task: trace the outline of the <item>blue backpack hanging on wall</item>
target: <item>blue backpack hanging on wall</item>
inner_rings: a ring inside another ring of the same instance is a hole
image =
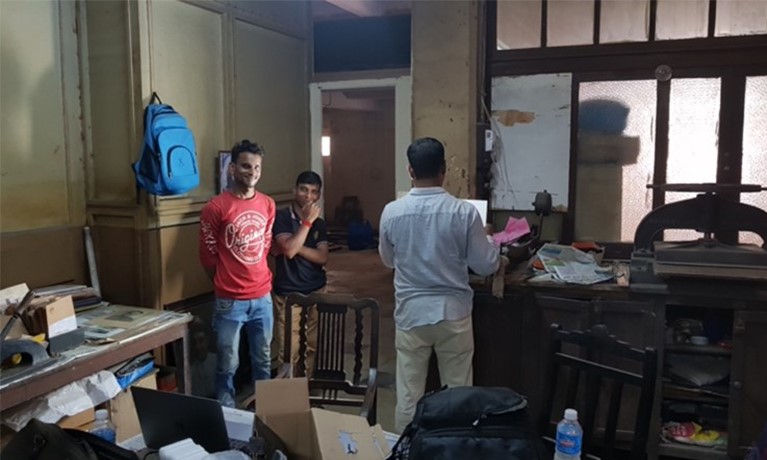
[[[144,116],[145,134],[141,156],[137,162],[133,164],[137,185],[151,194],[162,196],[183,194],[199,186],[199,174],[194,137],[184,117],[177,113],[171,106],[163,104],[157,93],[153,93],[150,103],[146,108]]]

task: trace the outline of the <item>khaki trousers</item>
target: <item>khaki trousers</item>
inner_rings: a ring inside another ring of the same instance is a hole
[[[395,429],[400,434],[413,417],[417,402],[424,394],[430,356],[433,348],[437,357],[441,383],[449,387],[473,385],[472,361],[474,350],[474,345],[471,315],[463,319],[454,321],[442,321],[436,324],[417,327],[407,331],[395,330],[395,343],[397,354],[396,387],[397,393],[397,402],[395,416]]]
[[[271,345],[272,371],[278,370],[285,362],[284,351],[284,344],[286,296],[273,294],[274,322],[273,337]],[[316,306],[310,306],[308,312],[306,330],[307,341],[305,363],[307,376],[311,376],[313,372],[317,343],[317,335],[318,313]],[[292,305],[292,321],[291,362],[293,366],[293,377],[300,377],[297,366],[299,354],[299,336],[301,309],[296,305]]]

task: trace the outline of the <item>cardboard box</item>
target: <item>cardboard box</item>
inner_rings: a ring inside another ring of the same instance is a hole
[[[256,413],[280,438],[289,450],[288,457],[303,460],[335,460],[339,459],[382,460],[389,454],[389,447],[380,424],[370,428],[366,419],[359,416],[339,413],[321,409],[309,408],[308,382],[304,377],[295,379],[280,379],[256,382]]]
[[[71,296],[59,297],[46,296],[33,299],[26,311],[22,314],[22,318],[28,331],[33,335],[44,333],[49,339],[55,337],[63,335],[77,329],[77,322],[75,314],[73,301]]]
[[[58,298],[45,306],[45,331],[49,339],[77,329],[77,324],[72,297],[68,296]]]
[[[117,442],[122,442],[141,433],[141,429],[130,389],[124,390],[108,402],[108,406],[110,413],[110,418],[116,429],[116,438]],[[132,386],[137,386],[152,389],[157,389],[156,375],[156,371],[151,371],[153,372],[133,383]]]
[[[76,414],[70,416],[66,416],[58,421],[56,424],[62,428],[77,428],[87,424],[95,420],[95,412],[94,408],[90,408]]]

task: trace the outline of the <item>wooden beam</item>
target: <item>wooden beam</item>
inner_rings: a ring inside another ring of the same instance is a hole
[[[489,65],[491,76],[525,75],[542,73],[618,71],[643,70],[651,71],[661,64],[672,65],[676,77],[681,69],[690,68],[723,67],[732,66],[765,68],[763,57],[767,51],[767,35],[695,39],[636,43],[626,43],[510,50],[499,50],[495,52]]]

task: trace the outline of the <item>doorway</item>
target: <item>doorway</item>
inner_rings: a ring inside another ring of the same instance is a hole
[[[411,140],[411,78],[406,76],[395,78],[314,83],[309,85],[311,121],[311,167],[323,177],[323,212],[330,227],[343,228],[350,219],[365,219],[376,229],[384,206],[411,187],[407,172],[405,152]]]

